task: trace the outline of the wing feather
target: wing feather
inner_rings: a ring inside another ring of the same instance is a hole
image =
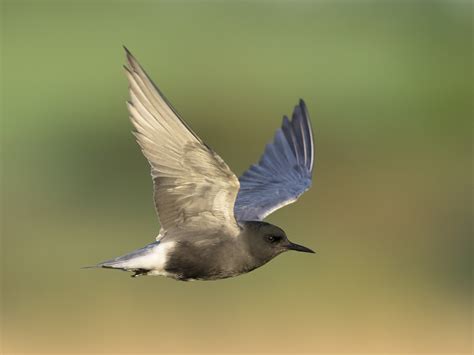
[[[314,143],[312,130],[308,112],[304,101],[300,100],[299,105],[295,106],[291,121],[284,115],[281,128],[275,133],[274,140],[267,145],[258,163],[251,166],[240,178],[240,188],[234,209],[234,213],[238,221],[253,220],[261,220],[275,210],[293,202],[311,186],[312,174],[314,162]]]
[[[127,49],[127,60],[129,65],[125,67],[129,85],[130,99],[127,104],[136,139],[149,163],[154,184],[154,199],[162,230],[160,234],[169,229],[192,224],[194,229],[198,227],[201,231],[218,228],[224,233],[226,228],[229,235],[237,235],[240,231],[234,216],[233,209],[239,187],[239,181],[223,160],[202,141],[178,115],[169,102],[148,76]]]

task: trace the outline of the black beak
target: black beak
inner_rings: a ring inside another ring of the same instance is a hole
[[[301,245],[300,245],[290,242],[290,243],[287,247],[288,250],[292,250],[300,252],[312,253],[316,253],[314,251],[308,248]]]

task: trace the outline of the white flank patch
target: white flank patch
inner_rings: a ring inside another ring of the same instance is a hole
[[[146,269],[151,270],[150,274],[155,275],[162,275],[166,274],[164,271],[164,267],[168,259],[168,254],[175,246],[177,242],[171,241],[169,242],[162,242],[157,245],[145,254],[136,257],[123,263],[121,266],[126,269]]]

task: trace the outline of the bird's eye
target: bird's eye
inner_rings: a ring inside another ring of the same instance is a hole
[[[282,237],[269,235],[266,237],[269,242],[272,243],[276,243],[282,239],[280,238]]]

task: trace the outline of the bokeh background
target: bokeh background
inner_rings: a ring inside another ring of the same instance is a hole
[[[2,257],[2,348],[4,352],[43,353],[277,352],[386,353],[470,353],[472,349],[471,272],[472,188],[471,184],[472,54],[472,3],[468,1],[383,1],[379,2],[281,1],[188,2],[154,1],[9,1],[2,1],[2,127]],[[196,132],[239,174],[258,158],[285,113],[289,115],[300,96],[307,101],[316,137],[317,155],[313,187],[298,202],[271,215],[268,220],[284,228],[292,239],[317,250],[317,255],[286,253],[262,268],[241,277],[215,282],[185,282],[149,277],[132,279],[125,273],[106,270],[80,270],[81,266],[93,264],[152,242],[159,228],[153,207],[148,166],[133,139],[125,105],[127,85],[122,66],[125,62],[122,45],[126,44]]]

